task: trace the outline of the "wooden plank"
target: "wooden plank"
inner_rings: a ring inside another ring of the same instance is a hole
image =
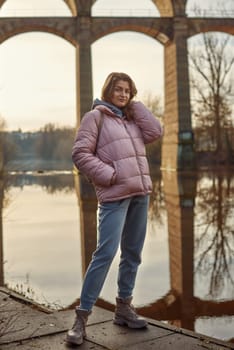
[[[165,337],[159,338],[149,341],[142,343],[132,345],[134,346],[129,346],[121,348],[121,350],[156,350],[154,349],[161,350],[199,350],[226,350],[233,349],[233,347],[223,346],[215,344],[203,339],[195,338],[188,336],[183,335],[185,334],[171,334]]]
[[[76,347],[68,346],[65,341],[65,333],[60,334],[45,336],[41,338],[38,338],[30,340],[26,340],[19,343],[18,342],[0,346],[0,350],[33,350],[31,349],[39,350],[37,349],[44,350],[63,350],[71,348],[78,348]],[[82,346],[77,347],[81,350],[105,350],[107,349],[99,345],[86,341],[82,344]]]
[[[223,340],[212,337],[183,328],[180,328],[166,323],[151,319],[147,319],[151,324],[156,326],[162,328],[170,330],[175,334],[176,334],[189,337],[198,339],[202,341],[203,347],[205,343],[206,344],[214,344],[220,347],[220,349],[226,348],[229,349],[234,349],[234,344],[231,343]]]
[[[10,321],[10,326],[7,327],[4,335],[0,337],[0,344],[5,344],[17,341],[21,341],[27,339],[63,332],[70,328],[74,322],[75,316],[74,310],[61,311],[57,311],[50,314],[41,311],[7,298],[3,303],[5,303],[4,308],[3,306],[4,311],[1,310],[1,320],[3,320],[1,326],[2,330],[5,324]],[[88,325],[106,321],[112,320],[113,314],[109,311],[94,306],[93,312],[89,318]]]
[[[136,330],[114,325],[112,321],[113,313],[98,307],[94,307],[93,311],[88,321],[87,330],[87,339],[82,346],[82,350],[100,350],[104,349],[119,350],[145,350],[162,349],[185,350],[189,349],[198,350],[223,350],[234,349],[234,345],[190,331],[172,326],[155,320],[148,319],[149,325],[147,329]],[[35,349],[50,350],[54,349],[58,350],[67,348],[65,341],[66,333],[67,329],[71,328],[75,318],[75,314],[74,310],[59,311],[53,312],[50,310],[37,308],[37,304],[33,303],[17,295],[12,295],[4,291],[0,290],[0,299],[1,321],[10,317],[13,318],[7,333],[0,338],[0,350],[28,350]]]
[[[8,333],[4,335],[0,338],[0,344],[12,342],[31,338],[46,335],[57,333],[65,331],[71,327],[74,321],[75,316],[74,311],[68,310],[70,311],[57,312],[50,314],[44,314],[39,312],[35,314],[31,312],[33,310],[28,310],[28,312],[18,314],[13,323]],[[99,310],[99,307],[98,310],[94,310],[93,314],[91,315],[89,320],[88,325],[97,323],[112,319],[110,316],[110,312],[105,310]]]
[[[120,349],[125,348],[146,342],[162,337],[163,337],[173,333],[167,330],[150,325],[144,329],[130,329],[126,327],[117,326],[111,321],[107,322],[101,323],[87,327],[87,339],[92,342],[94,342],[105,347],[109,349]]]

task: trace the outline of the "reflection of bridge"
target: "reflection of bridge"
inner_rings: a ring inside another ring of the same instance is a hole
[[[185,313],[181,305],[183,304],[182,297],[178,295],[174,292],[170,291],[167,295],[149,305],[141,307],[138,309],[141,315],[161,321],[168,321],[170,324],[187,329],[194,330],[195,328],[195,319],[202,317],[215,317],[234,316],[234,300],[229,300],[221,301],[217,302],[212,300],[203,300],[199,298],[194,297]],[[96,304],[100,306],[113,311],[115,307],[115,305],[100,298]]]
[[[92,103],[92,84],[91,49],[92,43],[108,34],[123,31],[133,31],[142,33],[158,41],[164,46],[165,52],[165,134],[163,140],[163,168],[172,169],[193,167],[193,139],[191,121],[187,53],[187,38],[202,32],[213,31],[220,31],[234,35],[234,18],[190,18],[186,16],[186,0],[179,1],[175,0],[157,0],[153,1],[159,12],[161,17],[91,17],[92,7],[96,0],[64,0],[71,12],[71,17],[42,17],[0,18],[0,43],[20,33],[39,31],[52,33],[61,37],[70,42],[76,48],[77,84],[77,122],[79,123],[80,118],[90,107]],[[7,0],[0,0],[1,7]]]
[[[194,224],[194,206],[196,191],[196,178],[195,173],[182,173],[181,175],[175,172],[164,172],[163,177],[164,195],[167,213],[168,228],[170,279],[170,286],[168,292],[162,298],[155,300],[152,304],[140,308],[140,312],[145,316],[159,320],[166,320],[177,326],[194,330],[195,320],[199,317],[213,317],[234,316],[234,300],[219,301],[207,300],[202,300],[194,295]],[[82,186],[75,186],[79,190],[78,194],[80,205],[80,231],[82,263],[83,274],[85,273],[93,251],[96,246],[96,197],[89,183],[82,178],[80,179]],[[3,195],[0,194],[0,286],[4,285],[2,222],[1,218],[2,214],[1,208]],[[97,304],[113,311],[114,305],[100,298]],[[223,191],[228,182],[226,177],[224,187],[219,188],[219,193]],[[221,195],[219,197],[218,202],[225,204]],[[151,277],[157,279],[157,276]],[[1,185],[0,189],[4,189]]]
[[[197,180],[194,173],[163,172],[163,177],[164,193],[168,222],[170,281],[170,289],[165,296],[157,300],[150,305],[140,308],[140,313],[148,317],[160,320],[167,320],[176,326],[194,330],[195,320],[199,317],[213,317],[234,316],[234,300],[217,301],[211,300],[203,300],[194,296],[194,208]],[[78,194],[80,205],[81,234],[82,248],[82,261],[83,273],[85,273],[92,254],[96,246],[96,201],[95,196],[92,192],[88,183],[82,177],[80,180],[82,184],[81,189]],[[113,310],[114,305],[100,298],[97,305]]]

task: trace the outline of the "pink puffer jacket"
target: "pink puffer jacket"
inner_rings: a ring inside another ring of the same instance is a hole
[[[75,140],[72,152],[72,158],[75,166],[93,182],[99,202],[109,202],[137,195],[144,195],[150,193],[152,189],[152,184],[149,172],[148,162],[146,157],[145,144],[152,142],[162,135],[162,129],[160,123],[144,105],[140,102],[132,102],[132,107],[134,114],[134,119],[129,121],[124,117],[122,118],[115,115],[108,107],[101,105],[85,114],[83,118]],[[97,136],[99,132],[98,127],[101,118],[103,118],[103,123],[101,128],[97,146],[96,144]]]

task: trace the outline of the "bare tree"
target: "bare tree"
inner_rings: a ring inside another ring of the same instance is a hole
[[[233,85],[234,63],[234,59],[231,40],[231,36],[225,34],[215,33],[203,33],[200,42],[195,45],[190,44],[189,56],[190,64],[190,73],[192,104],[192,108],[195,126],[195,137],[196,135],[200,144],[198,148],[213,151],[215,154],[215,159],[219,162],[228,162],[231,150],[231,145],[230,130],[233,129],[232,108],[234,101],[234,89]]]
[[[6,131],[6,123],[4,119],[3,119],[0,114],[0,170],[1,172],[5,168],[7,164],[15,155],[17,151],[16,146],[8,136],[8,134]]]
[[[163,118],[164,112],[163,114],[162,100],[159,96],[151,94],[152,93],[147,93],[143,98],[144,103],[149,109],[160,121],[163,125]],[[158,170],[156,165],[161,163],[161,146],[162,142],[161,139],[147,145],[146,150],[147,148],[147,154],[149,158],[150,162],[151,172],[159,171]]]
[[[144,103],[151,111],[160,121],[162,124],[163,122],[163,110],[162,101],[161,97],[153,94],[149,92],[144,95],[143,100]]]
[[[36,145],[36,152],[39,157],[46,159],[53,159],[62,161],[71,158],[71,150],[74,139],[75,131],[74,127],[63,127],[61,128],[55,125],[50,123],[45,125],[40,131],[37,138]]]
[[[150,203],[149,214],[151,219],[151,223],[157,221],[157,224],[162,223],[163,219],[163,215],[165,212],[165,207],[163,195],[163,188],[161,176],[161,172],[159,170],[159,166],[161,162],[161,144],[162,144],[161,140],[158,140],[146,146],[147,154],[149,159],[150,171],[152,175],[153,183],[153,191],[151,197]],[[164,115],[163,111],[162,100],[160,96],[155,95],[151,93],[146,93],[143,98],[143,102],[150,110],[160,121],[163,125],[163,115]]]
[[[3,286],[4,282],[4,278],[3,259],[3,232],[2,215],[3,208],[4,188],[4,168],[3,141],[3,127],[4,125],[3,120],[0,119],[0,286]]]

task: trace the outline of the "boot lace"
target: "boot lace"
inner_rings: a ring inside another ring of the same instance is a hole
[[[130,315],[132,315],[130,316],[136,319],[140,316],[137,315],[137,313],[133,305],[131,304],[130,303],[127,307]]]
[[[85,328],[84,321],[81,317],[77,316],[76,317],[76,318],[72,327],[72,330],[77,333],[82,332],[83,332]]]

